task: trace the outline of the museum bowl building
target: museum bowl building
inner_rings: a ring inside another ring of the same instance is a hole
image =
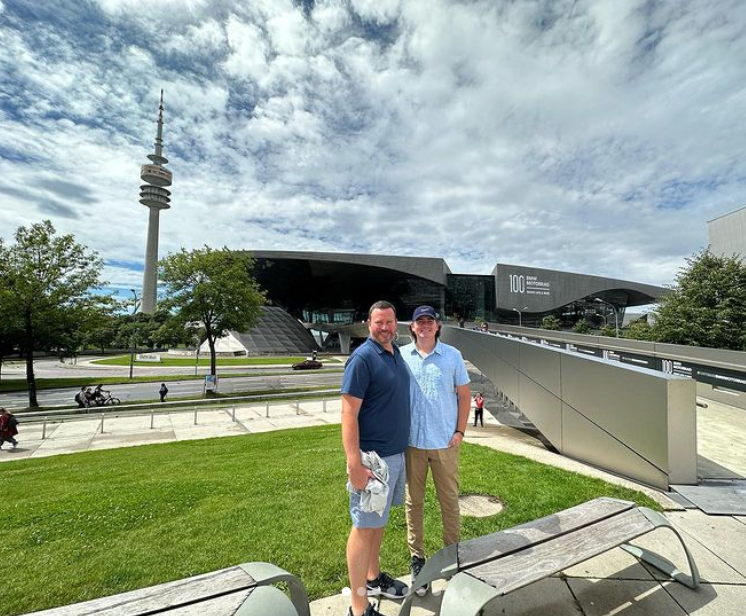
[[[281,307],[303,323],[325,325],[325,330],[365,321],[369,305],[384,298],[396,306],[400,320],[408,320],[415,307],[425,304],[434,306],[444,319],[463,320],[469,323],[484,321],[538,327],[545,316],[555,315],[565,327],[569,327],[583,317],[596,326],[622,324],[625,310],[629,307],[651,304],[667,290],[661,287],[616,279],[514,265],[496,264],[490,275],[455,274],[443,259],[433,258],[313,252],[273,251],[254,251],[255,267],[253,273],[272,305]]]

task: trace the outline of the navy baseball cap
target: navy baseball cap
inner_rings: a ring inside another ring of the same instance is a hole
[[[414,312],[412,317],[412,321],[416,321],[417,319],[425,316],[430,317],[436,320],[438,318],[435,311],[433,307],[429,306],[419,306]]]

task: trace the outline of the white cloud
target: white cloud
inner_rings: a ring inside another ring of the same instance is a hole
[[[139,167],[153,149],[159,90],[165,89],[165,149],[174,177],[172,209],[161,213],[161,253],[208,244],[237,248],[351,251],[445,257],[455,272],[489,273],[496,262],[509,262],[659,283],[671,282],[683,259],[706,244],[706,220],[744,204],[746,170],[742,155],[746,134],[741,117],[745,101],[746,7],[736,1],[712,7],[704,3],[588,2],[519,3],[488,0],[456,3],[444,0],[318,1],[309,13],[292,1],[98,0],[99,12],[79,4],[60,14],[42,11],[32,28],[10,4],[0,8],[0,237],[9,238],[16,227],[50,216],[61,231],[71,231],[111,262],[111,282],[134,286],[144,253],[147,210],[138,203]]]
[[[224,65],[226,72],[232,77],[257,80],[267,71],[267,44],[263,34],[259,28],[253,24],[244,22],[235,17],[231,17],[226,25],[226,30],[230,54]]]
[[[351,5],[354,11],[363,19],[375,22],[379,24],[386,24],[390,23],[396,19],[400,12],[401,0],[351,0]]]

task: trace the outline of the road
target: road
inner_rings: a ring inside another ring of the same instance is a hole
[[[34,370],[36,378],[58,378],[81,377],[82,381],[95,382],[99,376],[129,376],[129,366],[111,366],[92,363],[101,357],[90,357],[81,357],[74,363],[63,363],[56,360],[46,359],[39,359],[34,361]],[[166,375],[170,374],[174,375],[195,374],[194,366],[183,366],[177,367],[155,364],[146,366],[139,364],[134,367],[134,376]],[[235,373],[248,373],[255,370],[263,372],[271,371],[287,371],[290,367],[289,363],[270,366],[218,366],[218,374]],[[25,363],[18,361],[4,363],[2,367],[2,378],[25,378]],[[340,357],[338,362],[331,359],[327,362],[329,367],[342,368],[347,357]],[[196,374],[203,375],[209,374],[209,366],[201,366]]]
[[[262,375],[243,377],[220,376],[219,381],[219,393],[227,394],[238,391],[245,392],[268,390],[280,391],[291,388],[327,386],[331,388],[341,386],[342,371],[326,371],[322,369],[317,371],[297,372],[274,375],[266,373]],[[159,383],[134,383],[126,384],[106,385],[104,389],[108,389],[123,402],[130,401],[145,401],[158,400]],[[62,388],[58,389],[39,390],[37,394],[39,405],[46,407],[74,405],[74,397],[79,388]],[[165,375],[163,381],[167,383],[169,391],[168,399],[201,395],[203,391],[203,380],[170,380]],[[0,405],[12,409],[25,408],[28,404],[28,396],[26,392],[0,394]],[[81,374],[81,384],[96,385],[94,376]],[[69,371],[65,376],[74,376]],[[104,375],[98,371],[99,377]]]

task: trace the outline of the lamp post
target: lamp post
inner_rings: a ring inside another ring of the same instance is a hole
[[[519,317],[519,327],[522,327],[522,312],[528,309],[528,308],[529,307],[525,306],[520,310],[516,308],[512,308],[512,310],[517,312]]]
[[[129,379],[133,378],[134,365],[135,345],[134,318],[136,313],[139,306],[139,299],[137,293],[135,289],[130,289],[130,291],[133,295],[134,298],[132,315],[133,319],[133,329],[130,340],[130,358],[129,375]]]
[[[600,298],[594,297],[594,301],[611,307],[613,311],[615,319],[615,327],[616,337],[619,338],[619,332],[618,317],[615,305]]]

